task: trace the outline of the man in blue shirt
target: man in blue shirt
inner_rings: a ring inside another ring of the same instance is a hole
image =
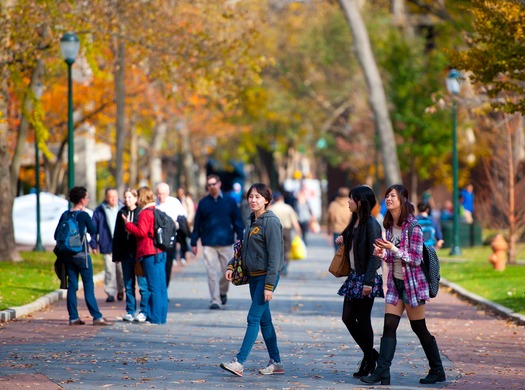
[[[460,193],[460,194],[463,198],[462,206],[463,206],[465,210],[470,212],[473,216],[474,214],[474,199],[473,186],[472,184],[468,184]]]
[[[241,240],[243,235],[244,227],[239,208],[235,200],[229,196],[224,196],[221,190],[221,181],[218,175],[208,175],[207,180],[208,195],[200,200],[197,209],[194,222],[194,228],[191,238],[191,246],[193,254],[197,255],[197,242],[200,237],[203,248],[205,265],[207,270],[209,287],[211,298],[210,310],[221,309],[221,304],[225,305],[227,301],[227,294],[230,283],[224,278],[228,263],[233,255],[233,246],[235,235],[237,240]]]

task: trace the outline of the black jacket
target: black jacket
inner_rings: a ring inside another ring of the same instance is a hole
[[[381,228],[375,217],[371,216],[364,224],[361,223],[355,230],[353,237],[351,248],[354,254],[355,270],[356,274],[365,274],[364,285],[373,286],[376,272],[381,263],[381,259],[373,255],[373,244],[376,238],[380,238],[382,234]],[[347,245],[349,233],[349,229],[347,228],[344,233],[345,246],[348,248],[351,245]]]
[[[112,258],[113,262],[118,262],[125,261],[129,259],[136,259],[136,237],[125,229],[125,223],[122,217],[123,214],[127,216],[130,221],[136,224],[138,221],[138,215],[141,209],[138,207],[131,211],[125,206],[119,210],[116,221],[112,244]]]
[[[68,289],[68,279],[66,267],[65,262],[65,260],[57,255],[57,258],[54,264],[54,268],[56,275],[60,281],[60,289]]]

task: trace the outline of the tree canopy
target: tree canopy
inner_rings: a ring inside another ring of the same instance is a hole
[[[467,37],[468,49],[454,52],[453,59],[456,66],[469,72],[471,81],[484,85],[487,94],[491,99],[491,106],[509,113],[516,112],[525,113],[525,74],[524,70],[525,56],[525,6],[523,2],[518,0],[477,0],[472,2],[470,11],[473,16],[473,22],[474,32]]]

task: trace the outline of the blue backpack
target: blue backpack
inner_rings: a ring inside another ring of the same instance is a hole
[[[78,223],[76,219],[79,211],[68,211],[63,212],[58,225],[55,231],[54,237],[56,241],[56,250],[62,255],[69,256],[73,256],[83,251],[84,249],[84,237],[80,236],[80,231]]]
[[[422,230],[423,233],[424,245],[433,247],[436,245],[437,241],[436,235],[436,231],[433,225],[432,220],[430,217],[418,217],[417,219]]]

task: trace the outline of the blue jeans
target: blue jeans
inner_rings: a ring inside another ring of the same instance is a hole
[[[71,321],[79,319],[77,304],[77,294],[80,274],[83,284],[84,296],[87,308],[95,321],[103,316],[99,310],[97,302],[95,297],[94,290],[93,271],[91,258],[88,254],[88,259],[78,257],[76,258],[67,258],[65,262],[68,279],[67,302],[67,308],[69,315],[69,320]]]
[[[142,257],[141,260],[143,266],[145,277],[150,295],[148,301],[148,313],[147,318],[151,323],[160,324],[166,323],[168,307],[168,303],[165,268],[166,258],[165,252],[159,252],[156,256],[153,255]]]
[[[240,350],[236,357],[239,363],[244,364],[258,336],[259,328],[260,329],[270,357],[276,362],[281,362],[277,342],[277,336],[273,324],[270,310],[269,301],[264,302],[264,290],[266,275],[262,275],[255,277],[250,276],[249,281],[249,286],[252,303],[248,313],[247,320],[248,324],[242,345]],[[279,275],[278,275],[274,289],[276,288],[279,280]]]
[[[122,263],[123,277],[126,295],[126,312],[134,316],[137,306],[135,293],[136,285],[137,283],[138,285],[141,298],[140,305],[140,310],[144,315],[148,316],[148,302],[150,293],[149,292],[147,282],[145,277],[135,275],[135,258],[130,254]]]

